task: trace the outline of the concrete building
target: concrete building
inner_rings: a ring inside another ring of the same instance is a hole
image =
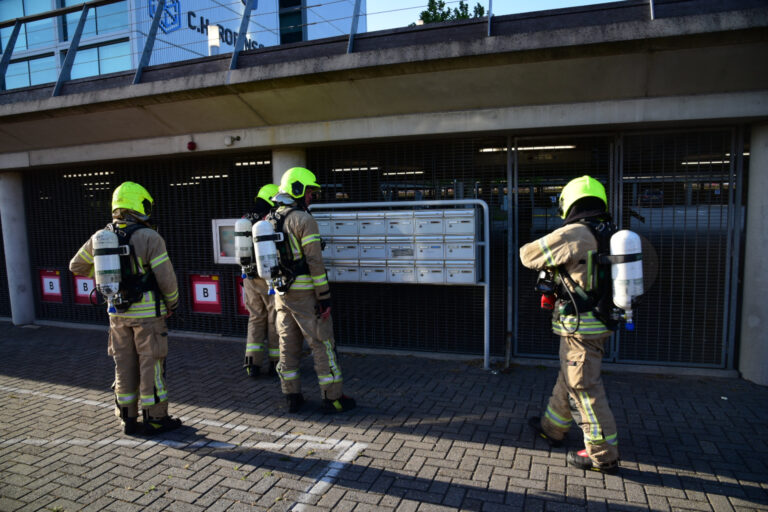
[[[761,64],[768,50],[768,7],[758,0],[673,0],[649,2],[631,0],[594,6],[472,20],[330,38],[243,51],[232,71],[227,53],[146,68],[138,85],[130,72],[67,81],[55,97],[50,83],[0,93],[0,206],[6,266],[0,277],[0,313],[19,323],[38,321],[105,323],[105,311],[82,303],[79,285],[66,270],[68,260],[89,235],[107,222],[111,189],[128,178],[144,184],[158,200],[158,222],[178,271],[185,303],[170,327],[213,335],[244,336],[246,318],[238,311],[238,268],[226,259],[225,222],[245,213],[259,185],[278,180],[284,169],[299,164],[312,168],[324,186],[324,203],[380,203],[380,211],[396,211],[398,202],[480,199],[488,206],[489,239],[476,250],[489,256],[488,301],[481,285],[336,282],[332,285],[337,340],[341,346],[482,355],[484,313],[488,311],[491,356],[517,360],[555,356],[557,343],[532,288],[536,276],[517,265],[517,247],[558,225],[553,205],[559,189],[572,178],[589,172],[606,183],[617,223],[646,235],[658,252],[658,277],[636,312],[637,330],[615,334],[607,356],[613,363],[740,375],[768,385],[768,348],[761,330],[768,308],[760,296],[768,277],[759,261],[768,243],[763,225],[768,187],[763,171],[768,163],[768,73]],[[195,287],[210,283],[218,300],[204,307],[195,303]],[[479,255],[473,269],[483,275]]]

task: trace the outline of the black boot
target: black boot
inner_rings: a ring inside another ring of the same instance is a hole
[[[581,469],[602,472],[610,474],[617,474],[619,469],[618,464],[618,460],[607,464],[599,465],[592,461],[585,449],[578,451],[569,451],[567,455],[567,463],[570,465]]]
[[[292,393],[286,394],[286,398],[288,405],[289,413],[295,413],[299,411],[305,403],[305,399],[301,393]]]
[[[143,434],[147,436],[151,436],[177,429],[183,425],[180,419],[171,417],[169,414],[160,419],[150,419],[146,411],[143,411],[144,418],[143,427]]]
[[[552,447],[558,447],[562,446],[562,440],[557,440],[550,437],[545,433],[541,426],[541,417],[532,417],[528,419],[528,424],[537,434],[537,435],[547,441],[548,444]]]
[[[270,361],[269,363],[268,376],[273,377],[278,375],[277,368],[276,370],[277,362],[275,361]]]
[[[343,395],[336,400],[323,399],[321,410],[325,413],[337,413],[344,412],[356,408],[356,403],[354,399],[347,396]]]
[[[260,374],[260,368],[257,366],[250,365],[245,367],[246,372],[249,377],[253,378],[258,378]]]
[[[125,419],[121,419],[121,426],[122,424],[124,434],[129,435],[136,435],[139,431],[139,425],[137,417],[126,417]]]

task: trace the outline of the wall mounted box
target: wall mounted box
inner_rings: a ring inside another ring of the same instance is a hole
[[[333,231],[331,221],[331,212],[320,212],[314,213],[314,211],[312,215],[317,223],[321,237],[326,238],[333,236]]]
[[[387,252],[386,257],[388,260],[395,259],[405,259],[414,260],[414,244],[411,237],[387,237]]]
[[[360,212],[357,214],[358,224],[358,234],[362,236],[367,236],[386,235],[387,231],[387,226],[384,212]]]
[[[472,236],[456,235],[447,235],[445,238],[445,260],[476,260],[476,247]]]
[[[356,282],[360,280],[360,270],[357,260],[338,260],[334,262],[334,281],[339,282]]]
[[[331,220],[333,236],[354,236],[358,235],[358,228],[357,213],[331,213]]]
[[[414,234],[419,235],[442,235],[445,228],[443,214],[443,210],[438,211],[418,211],[414,212]]]
[[[386,244],[384,236],[374,237],[376,236],[367,237],[359,236],[359,257],[362,259],[378,259],[382,260],[386,258]]]
[[[445,234],[454,235],[475,235],[475,214],[473,210],[461,209],[456,210],[445,210],[444,214],[445,218]]]
[[[414,258],[420,260],[443,260],[445,256],[443,238],[442,236],[417,236],[415,239],[415,251]]]
[[[378,283],[387,282],[387,268],[385,260],[371,260],[369,261],[360,261],[360,282]]]
[[[396,263],[388,263],[387,268],[388,282],[393,283],[412,283],[416,282],[415,270],[413,266],[413,261],[408,264],[399,265]]]
[[[458,261],[454,262],[446,263],[446,284],[474,284],[477,282],[476,275],[476,271],[474,266],[474,262],[468,261]]]
[[[416,266],[415,266],[417,282],[421,283],[436,284],[445,284],[445,270],[442,264],[442,261],[426,260],[416,262]]]
[[[387,235],[412,235],[414,231],[414,221],[413,214],[410,210],[406,212],[398,211],[396,212],[386,212],[385,215],[387,223]]]
[[[357,237],[347,237],[335,236],[333,239],[333,260],[348,259],[357,259],[359,255]]]

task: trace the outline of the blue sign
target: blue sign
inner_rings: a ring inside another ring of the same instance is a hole
[[[180,0],[166,0],[163,12],[159,24],[160,29],[166,34],[167,34],[181,28],[181,7]],[[150,18],[154,17],[157,7],[157,0],[148,0],[149,14]]]

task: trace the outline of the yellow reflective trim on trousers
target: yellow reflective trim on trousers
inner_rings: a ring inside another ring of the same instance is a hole
[[[336,361],[335,352],[329,340],[323,340],[322,342],[325,347],[326,354],[328,358],[329,367],[333,376],[333,382],[342,382],[342,374],[340,369]]]
[[[590,398],[587,392],[581,391],[579,395],[582,404],[592,426],[590,434],[591,442],[593,444],[601,444],[604,440],[601,434],[601,429],[598,421],[590,402]]]
[[[167,400],[167,391],[165,388],[163,380],[163,368],[159,359],[155,363],[155,386],[157,395],[161,402]]]

